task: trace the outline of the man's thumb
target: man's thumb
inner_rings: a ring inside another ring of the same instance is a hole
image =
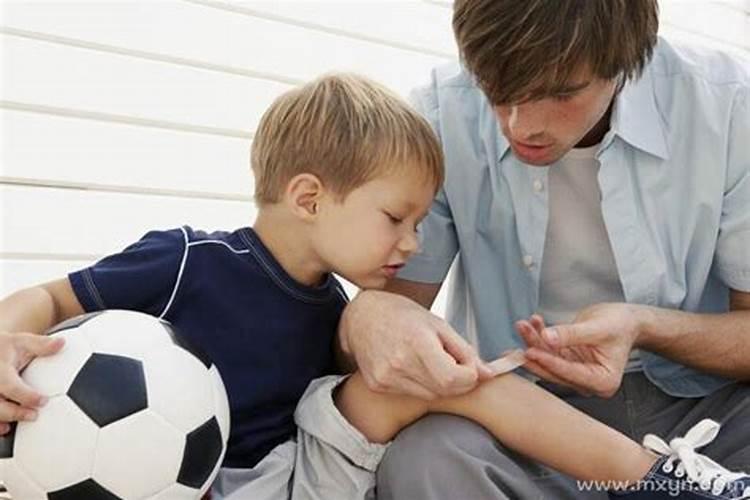
[[[577,323],[575,324],[557,325],[553,327],[545,328],[542,332],[542,338],[550,345],[555,348],[566,347],[591,343],[594,332],[587,323]]]

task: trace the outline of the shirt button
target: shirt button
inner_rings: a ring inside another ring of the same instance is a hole
[[[543,191],[544,187],[544,183],[540,179],[536,179],[533,183],[533,187],[534,191],[538,193]]]
[[[532,256],[530,255],[525,255],[523,258],[523,264],[528,268],[529,268],[533,267],[534,263],[534,260]]]

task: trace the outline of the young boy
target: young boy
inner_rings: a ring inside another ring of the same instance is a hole
[[[695,440],[692,434],[670,446],[654,441],[661,458],[613,430],[575,410],[523,378],[510,374],[489,380],[467,395],[430,402],[369,392],[358,373],[349,378],[333,375],[336,328],[347,299],[333,272],[364,288],[382,288],[418,247],[416,229],[443,180],[441,150],[428,124],[393,94],[364,78],[333,74],[279,96],[263,117],[253,142],[252,157],[258,214],[253,228],[207,234],[187,228],[150,232],[134,245],[66,278],[12,295],[0,303],[0,331],[39,333],[70,316],[101,309],[133,309],[166,319],[209,354],[222,373],[230,401],[232,426],[226,460],[212,490],[213,498],[254,499],[316,498],[325,500],[371,498],[374,494],[374,474],[387,443],[399,430],[428,412],[448,412],[476,420],[511,448],[581,479],[621,481],[633,485],[637,480],[663,481],[684,476],[718,491],[736,490],[746,476],[728,472],[692,450],[709,441],[719,425],[707,422],[694,431],[710,433]],[[33,355],[51,354],[62,347],[59,341],[21,333],[0,335],[0,388],[5,412],[0,420],[33,419],[42,398],[15,375]],[[628,498],[668,498],[662,492],[626,492]],[[700,490],[701,498],[723,498]]]

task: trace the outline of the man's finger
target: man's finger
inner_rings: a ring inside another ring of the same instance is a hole
[[[524,320],[520,320],[515,323],[515,328],[519,335],[529,348],[530,347],[544,348],[541,337],[535,332],[533,328],[528,321]]]
[[[9,369],[3,373],[4,382],[3,385],[3,397],[28,408],[32,408],[44,405],[48,401],[46,397],[36,391],[31,387],[14,371]]]
[[[530,321],[524,320],[516,322],[516,327],[523,340],[529,347],[533,347],[554,353],[558,352],[556,348],[545,341],[538,330],[533,327]]]
[[[530,317],[529,321],[534,329],[540,334],[544,330],[546,326],[543,317],[539,314],[534,314]]]
[[[579,323],[558,325],[543,329],[541,335],[543,340],[554,348],[569,347],[579,345],[587,345],[596,344],[604,334],[596,323],[592,322],[583,322]]]
[[[478,375],[475,367],[458,364],[452,355],[446,352],[441,343],[427,342],[420,351],[421,360],[426,371],[431,377],[431,382],[427,387],[441,396],[448,396],[462,394],[474,387],[477,383]]]
[[[481,380],[486,380],[493,377],[493,371],[478,355],[475,348],[459,335],[457,333],[449,331],[444,334],[439,330],[438,334],[443,344],[444,349],[455,358],[458,363],[467,366],[473,366]]]
[[[539,365],[548,372],[557,377],[568,382],[571,386],[577,386],[590,389],[595,389],[591,387],[592,377],[592,372],[584,364],[568,360],[541,350],[535,349],[531,349],[526,352],[527,357]]]

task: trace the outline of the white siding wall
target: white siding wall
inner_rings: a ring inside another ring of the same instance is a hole
[[[0,296],[23,286],[58,277],[119,249],[152,228],[172,228],[185,223],[204,229],[228,229],[252,223],[254,210],[250,197],[253,184],[248,165],[248,151],[254,128],[265,108],[277,94],[293,85],[328,70],[354,70],[378,79],[405,95],[411,87],[426,80],[430,68],[455,56],[450,26],[450,3],[439,1],[256,1],[218,0],[28,1],[6,0],[0,4],[1,89],[0,99]],[[669,36],[714,46],[750,57],[750,0],[702,1],[663,1],[663,32]]]

